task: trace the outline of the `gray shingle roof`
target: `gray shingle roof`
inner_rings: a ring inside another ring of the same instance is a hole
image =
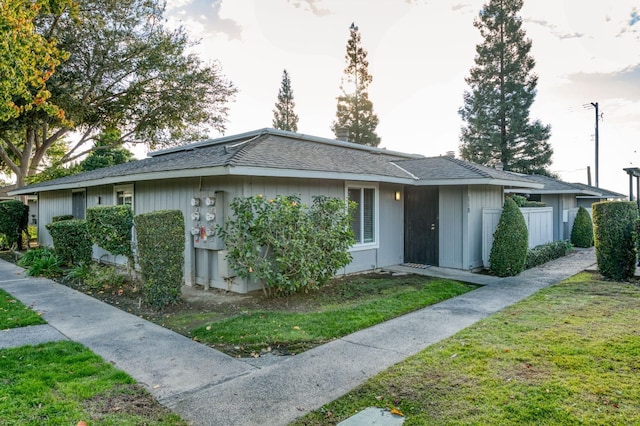
[[[271,129],[261,129],[255,131],[168,149],[149,154],[149,158],[27,186],[15,192],[20,194],[67,188],[94,186],[109,183],[119,183],[168,177],[205,176],[228,174],[242,174],[267,176],[276,175],[296,177],[312,176],[316,178],[374,180],[412,184],[417,181],[448,181],[452,184],[466,179],[468,183],[479,183],[491,181],[496,184],[505,184],[499,182],[521,182],[524,186],[531,185],[531,181],[524,177],[448,157],[436,157],[426,158],[419,155],[396,152],[345,142]]]
[[[628,197],[623,194],[597,187],[596,187],[581,183],[571,183],[573,185],[580,188],[584,188],[585,190],[592,191],[600,193],[600,195],[596,198],[619,199],[623,199]]]
[[[448,156],[441,156],[439,157],[432,157],[395,161],[397,165],[408,171],[421,180],[479,180],[494,180],[530,183],[531,181],[528,176],[515,174],[480,165],[468,162]]]

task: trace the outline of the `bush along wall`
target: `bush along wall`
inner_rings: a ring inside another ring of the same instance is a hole
[[[136,230],[139,263],[143,280],[145,301],[155,309],[160,309],[165,306],[179,302],[183,278],[185,239],[185,227],[182,212],[177,210],[166,210],[137,215],[134,219]]]
[[[51,235],[54,245],[55,252],[60,261],[64,264],[71,265],[87,264],[91,262],[92,258],[92,243],[90,238],[86,221],[77,219],[63,220],[49,223],[45,226]]]
[[[571,242],[575,247],[587,248],[593,246],[593,226],[591,218],[588,212],[584,207],[580,207],[575,218],[571,233]]]
[[[602,202],[593,204],[594,238],[598,268],[603,277],[615,280],[623,280],[633,277],[635,272],[637,256],[636,247],[635,226],[638,216],[638,209],[635,202]]]
[[[510,198],[506,198],[504,204],[503,210],[498,223],[494,236],[494,241],[491,249],[489,261],[490,265],[490,270],[493,274],[503,277],[516,275],[524,270],[528,248],[528,230],[524,218],[515,201]]]
[[[20,201],[18,200],[8,200],[0,202],[0,232],[6,236],[7,242],[10,247],[15,246],[18,250],[22,249],[23,238],[23,234],[28,231],[28,217],[29,207]]]
[[[526,263],[525,265],[525,269],[529,269],[538,266],[555,259],[565,256],[568,252],[572,250],[573,246],[569,241],[556,241],[546,244],[540,245],[528,250]]]
[[[131,242],[132,237],[133,213],[130,206],[122,205],[114,206],[98,206],[87,209],[87,221],[88,229],[92,242],[103,249],[116,256],[124,256],[128,258],[130,265],[133,257]]]

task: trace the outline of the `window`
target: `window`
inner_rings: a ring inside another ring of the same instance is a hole
[[[129,205],[133,210],[133,184],[125,185],[116,186],[114,187],[115,205]]]
[[[82,191],[72,191],[72,214],[75,219],[85,219],[86,206],[86,202],[85,191],[81,190]]]
[[[357,205],[352,214],[352,228],[354,233],[356,244],[371,244],[376,242],[376,188],[372,187],[363,187],[349,186],[347,189],[347,194],[349,201],[353,202]]]

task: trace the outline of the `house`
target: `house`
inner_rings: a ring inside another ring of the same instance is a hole
[[[533,174],[535,175],[521,175],[544,186],[537,189],[519,189],[511,188],[506,190],[507,193],[515,193],[524,195],[531,201],[539,201],[553,208],[553,240],[557,241],[570,239],[574,219],[580,206],[590,210],[593,203],[602,201],[626,199],[626,195],[580,183],[569,183],[547,176]]]
[[[502,207],[505,188],[541,189],[542,185],[526,177],[461,161],[450,156],[426,157],[273,129],[261,129],[253,131],[154,152],[145,159],[28,186],[12,191],[12,195],[37,194],[39,213],[39,244],[52,246],[52,239],[44,226],[56,215],[70,214],[83,219],[87,208],[99,205],[129,204],[137,214],[166,209],[179,209],[185,217],[185,284],[221,288],[243,293],[259,288],[259,284],[235,278],[227,265],[223,243],[211,231],[232,213],[229,206],[234,198],[262,194],[267,197],[296,194],[308,205],[317,194],[355,201],[357,206],[354,223],[356,243],[351,249],[353,260],[340,274],[367,271],[401,263],[415,263],[469,270],[482,266],[482,209]],[[121,261],[98,248],[94,246],[94,258],[110,262]]]

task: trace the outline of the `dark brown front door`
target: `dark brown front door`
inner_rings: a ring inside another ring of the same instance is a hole
[[[405,236],[404,259],[406,263],[411,263],[426,264],[436,266],[438,265],[438,215],[439,209],[438,204],[439,192],[437,187],[426,187],[422,188],[407,188],[405,191],[405,204],[404,208],[405,214]]]

